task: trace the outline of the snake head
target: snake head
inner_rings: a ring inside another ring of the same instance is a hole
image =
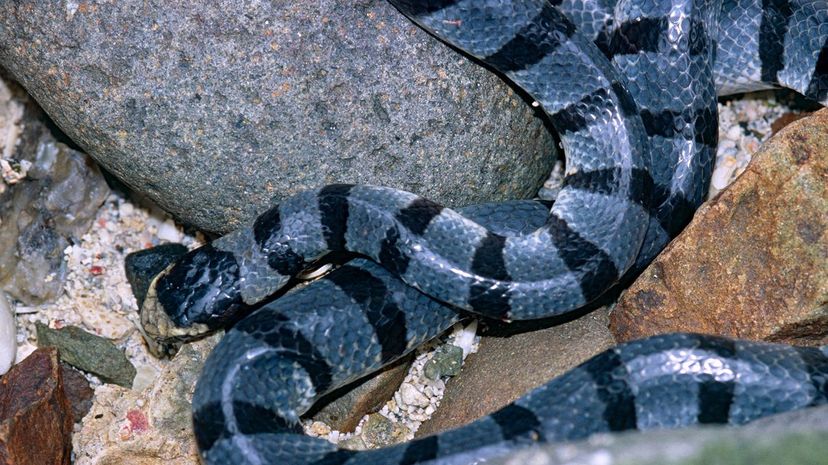
[[[140,319],[142,333],[152,353],[157,356],[168,355],[175,352],[181,344],[201,337],[223,326],[243,305],[238,290],[238,267],[232,254],[217,250],[209,244],[189,252],[178,249],[171,252],[161,246],[132,254],[127,261],[127,269],[134,292],[140,301]]]
[[[156,288],[156,282],[169,268],[153,279],[140,310],[141,332],[147,344],[149,351],[156,357],[161,358],[174,355],[183,343],[193,340],[208,334],[212,331],[207,325],[196,323],[186,326],[181,326],[172,320],[163,306],[158,300]]]

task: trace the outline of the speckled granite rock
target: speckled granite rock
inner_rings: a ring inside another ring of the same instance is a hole
[[[255,3],[126,0],[117,2],[66,2],[57,7],[47,0],[23,0],[7,5],[0,17],[0,62],[37,99],[60,127],[107,169],[181,219],[207,231],[226,232],[263,209],[273,199],[332,182],[370,183],[404,188],[451,205],[534,195],[551,168],[554,143],[530,108],[501,81],[420,31],[383,0]]]
[[[667,431],[656,431],[595,436],[585,441],[563,444],[552,444],[509,453],[501,457],[487,460],[486,464],[497,465],[709,465],[717,464],[738,465],[813,465],[825,463],[825,459],[828,454],[828,405],[763,418],[743,427],[706,427]]]
[[[659,333],[682,331],[709,333],[749,339],[761,339],[807,345],[828,344],[828,108],[784,127],[757,152],[745,171],[728,189],[699,209],[690,225],[667,247],[622,296],[610,317],[611,329],[617,340],[624,341]]]

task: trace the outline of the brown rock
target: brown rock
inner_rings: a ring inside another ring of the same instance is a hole
[[[66,465],[70,464],[72,420],[71,408],[64,392],[60,367],[56,350],[52,348],[40,348],[0,378],[0,463],[8,465]]]
[[[655,334],[676,331],[693,331],[745,338],[815,345],[828,343],[828,110],[824,109],[809,117],[791,124],[764,145],[741,176],[716,198],[702,207],[686,230],[671,243],[622,297],[610,318],[610,329],[619,342]]]
[[[515,329],[508,326],[484,333],[478,352],[470,355],[459,375],[449,380],[440,406],[430,420],[423,423],[415,435],[421,437],[465,424],[502,407],[523,395],[530,390],[545,383],[612,345],[613,341],[607,327],[607,310],[602,308],[580,318],[558,325],[528,332],[512,333]]]
[[[399,387],[407,374],[414,356],[408,356],[368,378],[355,385],[346,386],[329,394],[319,402],[311,414],[312,420],[323,422],[335,430],[343,432],[352,432],[366,414],[376,411],[390,399]]]
[[[798,113],[788,112],[783,114],[779,117],[771,124],[772,134],[776,134],[782,129],[793,122],[806,117],[813,113],[807,112]]]
[[[61,362],[61,372],[63,380],[64,391],[70,403],[74,422],[80,422],[81,420],[91,408],[94,392],[85,376],[80,372]]]

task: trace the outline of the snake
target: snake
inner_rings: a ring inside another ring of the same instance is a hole
[[[823,104],[828,103],[828,3],[824,0],[389,0],[394,7],[420,27],[504,77],[530,96],[558,133],[567,160],[562,186],[552,204],[518,201],[454,210],[409,192],[378,186],[336,184],[301,192],[275,205],[244,227],[186,254],[153,278],[141,309],[141,323],[151,348],[159,352],[228,325],[233,325],[208,359],[193,396],[193,417],[199,450],[206,464],[469,464],[530,444],[585,438],[597,432],[686,426],[701,423],[741,424],[766,415],[825,403],[828,397],[828,349],[789,346],[686,333],[661,335],[616,346],[492,414],[453,431],[374,451],[350,451],[300,433],[299,418],[322,395],[408,353],[467,314],[508,321],[560,316],[595,301],[618,283],[638,273],[685,227],[707,191],[717,140],[716,96],[782,86]],[[361,256],[310,285],[265,302],[330,253],[348,252]]]

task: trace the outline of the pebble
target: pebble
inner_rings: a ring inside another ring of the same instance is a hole
[[[152,365],[142,364],[136,366],[136,373],[132,383],[132,389],[139,391],[146,389],[154,383],[160,374],[158,369]]]
[[[443,376],[456,376],[459,372],[462,365],[464,352],[462,348],[452,344],[447,344],[438,348],[435,352],[431,360],[428,361],[424,367],[424,373],[427,379],[435,380]]]
[[[316,436],[328,435],[332,432],[331,428],[323,422],[316,421],[311,424],[309,434]]]
[[[473,320],[465,326],[459,323],[455,326],[450,337],[451,344],[460,348],[463,350],[463,361],[470,354],[476,352],[480,339],[476,336],[478,327],[478,323],[477,320]]]
[[[424,407],[429,405],[429,399],[417,390],[415,386],[409,383],[403,383],[400,389],[402,402],[410,406],[414,405],[417,406]]]
[[[149,354],[140,334],[136,330],[139,318],[135,299],[124,272],[124,260],[128,253],[163,243],[155,234],[157,226],[165,222],[167,217],[159,216],[157,207],[134,203],[119,193],[112,193],[99,210],[91,228],[64,251],[68,272],[63,294],[53,303],[29,306],[17,305],[18,324],[17,335],[17,360],[22,360],[35,350],[35,323],[40,322],[56,328],[72,325],[81,327],[98,335],[115,341],[138,370],[132,386],[140,390],[155,382],[160,372],[170,361],[157,359]],[[206,242],[202,235],[184,235],[181,240],[189,249]],[[96,376],[85,373],[93,387],[101,386],[101,380]],[[91,273],[92,266],[100,266],[101,274]]]
[[[11,367],[15,361],[17,349],[16,326],[16,320],[10,304],[5,294],[0,290],[0,375],[5,374]]]
[[[171,219],[167,219],[159,225],[157,231],[157,238],[163,241],[174,242],[179,242],[182,237],[182,233],[179,229],[174,223]]]
[[[121,350],[116,347],[110,340],[95,335],[75,326],[67,326],[60,329],[53,329],[39,322],[36,325],[37,339],[39,347],[57,347],[60,351],[60,359],[77,368],[97,375],[101,380],[125,387],[131,388],[136,374],[136,369],[129,361]]]

